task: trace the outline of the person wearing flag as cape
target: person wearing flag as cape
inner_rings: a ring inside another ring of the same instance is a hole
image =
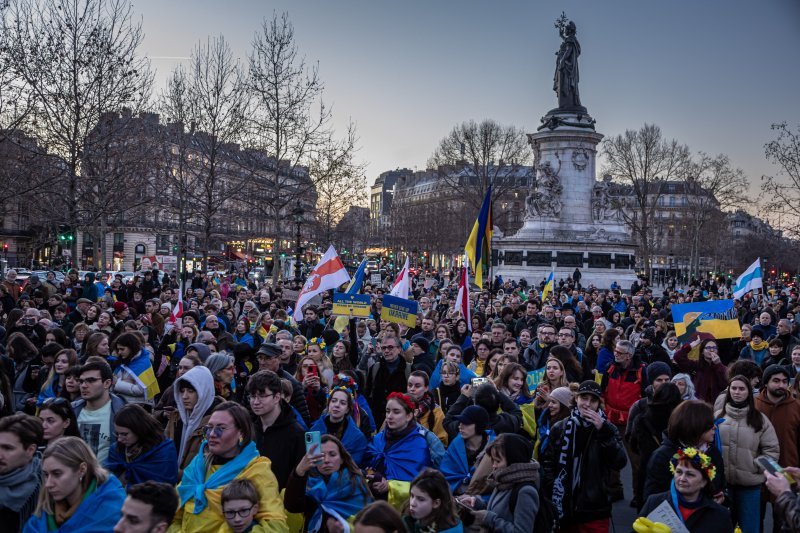
[[[132,332],[128,332],[120,335],[114,342],[113,351],[117,357],[110,360],[116,380],[113,389],[114,393],[124,399],[128,403],[139,403],[153,407],[154,398],[160,391],[159,385],[152,367],[149,354],[142,346],[139,334]]]
[[[315,445],[302,459],[292,472],[289,478],[284,497],[286,508],[290,513],[305,513],[306,530],[313,533],[341,530],[341,524],[346,522],[363,508],[373,501],[365,479],[359,468],[340,440],[330,434],[321,436],[321,449],[317,450]]]
[[[450,443],[440,465],[440,470],[444,475],[454,495],[460,495],[466,491],[475,470],[477,458],[490,442],[494,440],[495,436],[494,431],[488,430],[489,414],[482,406],[473,405],[466,408],[461,414],[456,417],[459,422],[459,433]]]
[[[328,394],[327,412],[317,420],[311,427],[311,431],[318,431],[323,435],[329,434],[335,436],[349,453],[356,464],[361,465],[368,443],[367,438],[358,426],[352,417],[353,412],[358,409],[355,400],[354,392],[349,387],[342,385],[335,385]]]

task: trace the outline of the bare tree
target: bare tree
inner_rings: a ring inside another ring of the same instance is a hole
[[[522,131],[512,126],[504,126],[492,120],[483,120],[482,122],[468,121],[454,127],[448,135],[442,139],[428,162],[428,168],[440,169],[441,179],[450,187],[459,191],[470,210],[475,212],[479,210],[489,185],[493,185],[493,200],[520,186],[519,170],[531,162],[532,152]],[[458,172],[465,167],[470,172]]]
[[[730,211],[742,205],[748,183],[743,171],[732,167],[729,156],[722,154],[713,157],[701,152],[693,162],[684,178],[683,196],[687,207],[685,211],[685,220],[690,238],[690,268],[694,276],[698,275],[702,246],[712,221],[720,216],[720,212]]]
[[[762,189],[767,198],[766,207],[771,210],[785,212],[795,222],[789,225],[788,231],[795,237],[800,236],[800,230],[796,223],[800,218],[800,128],[793,130],[785,123],[772,124],[772,130],[777,131],[777,137],[765,145],[765,152],[767,160],[778,166],[776,176],[762,176]]]
[[[82,155],[93,148],[87,143],[103,141],[89,134],[103,115],[126,107],[135,113],[145,107],[149,97],[152,80],[149,62],[137,54],[143,38],[141,23],[132,22],[132,5],[126,0],[16,0],[9,9],[6,22],[7,42],[6,51],[13,73],[23,84],[25,98],[31,104],[32,112],[27,115],[26,125],[44,142],[46,149],[60,155],[65,161],[66,188],[64,199],[66,206],[66,222],[74,228],[81,224],[78,215],[78,183],[81,173]],[[73,257],[78,247],[73,241]]]
[[[168,120],[181,124],[190,123],[191,142],[185,155],[190,164],[181,167],[181,193],[185,192],[195,208],[192,214],[200,227],[204,262],[219,232],[216,222],[230,201],[232,191],[238,191],[243,175],[232,167],[249,109],[249,103],[244,73],[224,37],[220,36],[198,44],[192,52],[186,73],[180,68],[173,73],[166,91],[162,93],[160,106]],[[189,215],[184,213],[184,225]],[[180,150],[187,150],[187,145]]]
[[[308,66],[303,58],[299,56],[292,25],[286,13],[264,21],[261,31],[255,37],[249,60],[249,89],[254,101],[254,111],[250,119],[248,144],[256,157],[273,159],[271,164],[247,164],[248,170],[252,173],[246,196],[254,210],[272,222],[270,230],[276,235],[273,250],[273,282],[277,282],[279,271],[279,238],[289,236],[283,232],[282,220],[300,200],[308,201],[315,187],[322,187],[328,180],[339,180],[346,176],[357,176],[360,172],[359,167],[353,164],[353,155],[356,149],[355,127],[351,124],[342,139],[336,139],[331,123],[333,113],[322,101],[324,85],[319,75],[317,66]]]
[[[337,233],[337,226],[339,222],[351,206],[366,206],[367,197],[366,190],[366,178],[363,165],[355,162],[353,158],[353,152],[342,150],[340,146],[335,146],[318,152],[312,160],[312,164],[309,172],[311,176],[326,176],[326,179],[317,179],[317,191],[316,220],[319,231],[319,242],[324,243],[332,243],[340,239]]]
[[[688,147],[680,144],[674,139],[670,141],[664,139],[658,126],[645,124],[639,131],[627,130],[624,134],[604,139],[602,143],[606,165],[604,171],[631,188],[630,201],[632,205],[622,206],[621,211],[625,221],[632,229],[638,241],[645,270],[650,272],[652,253],[654,248],[656,221],[659,200],[665,192],[667,181],[682,180],[688,171],[690,159]]]

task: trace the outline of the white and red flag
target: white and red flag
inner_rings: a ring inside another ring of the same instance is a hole
[[[390,292],[390,295],[405,299],[409,299],[410,289],[409,257],[406,257],[405,263],[403,268],[398,275],[396,279],[393,287]]]
[[[182,281],[179,287],[178,300],[171,312],[169,320],[169,323],[174,324],[178,323],[179,326],[180,324],[178,321],[182,316],[184,310],[183,307],[183,302]]]
[[[472,331],[472,326],[470,312],[469,290],[468,257],[465,256],[461,270],[461,274],[459,282],[459,287],[456,299],[455,310],[459,311],[462,317],[466,320],[468,331]]]
[[[298,296],[297,303],[294,312],[294,319],[299,322],[303,317],[303,306],[316,295],[324,291],[336,288],[345,283],[349,283],[350,277],[336,251],[333,246],[330,246],[311,273]]]

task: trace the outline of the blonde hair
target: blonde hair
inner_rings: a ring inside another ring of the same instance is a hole
[[[62,437],[48,445],[43,455],[43,461],[49,458],[57,460],[67,468],[77,472],[83,463],[86,467],[86,472],[81,482],[83,493],[87,490],[92,481],[96,480],[98,485],[105,483],[109,477],[108,471],[101,467],[96,457],[85,441],[78,437]],[[35,513],[38,518],[43,512],[50,515],[54,514],[55,503],[48,493],[44,482],[42,482],[37,507]]]

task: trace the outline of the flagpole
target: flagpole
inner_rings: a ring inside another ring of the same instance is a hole
[[[493,251],[491,239],[489,239],[488,248],[489,258],[489,270],[490,292],[490,299],[493,300],[495,296],[494,286],[493,263],[492,251]],[[489,215],[488,219],[491,225],[493,226],[494,221],[493,212],[493,197],[490,193],[489,202]],[[491,176],[489,176],[489,188],[491,191],[492,181]],[[490,226],[489,231],[491,231],[493,237],[493,227]]]

